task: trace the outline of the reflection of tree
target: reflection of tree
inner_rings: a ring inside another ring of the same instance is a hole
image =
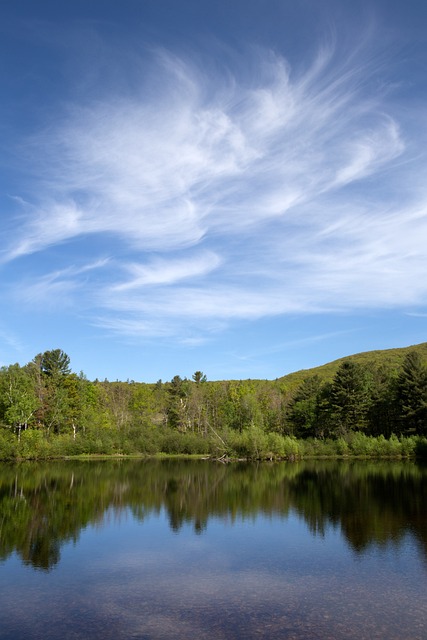
[[[75,476],[69,474],[67,469],[61,472],[59,467],[52,467],[54,474],[37,466],[23,465],[14,469],[7,467],[0,475],[0,557],[6,557],[14,550],[20,555],[24,563],[43,570],[48,570],[60,560],[60,545],[69,540],[76,540],[80,530],[94,514],[91,507],[82,496],[77,484],[74,491],[69,479]]]
[[[355,551],[362,551],[372,544],[384,545],[390,542],[400,542],[406,533],[416,531],[427,552],[426,523],[425,507],[427,495],[427,477],[417,465],[410,463],[358,463],[335,464],[322,470],[316,469],[316,465],[303,471],[291,484],[290,500],[308,523],[312,531],[323,531],[327,524],[340,525],[342,532]]]
[[[28,464],[0,467],[0,558],[5,559],[15,550],[25,564],[47,571],[59,562],[61,545],[70,540],[77,540],[80,530],[91,523],[102,522],[107,511],[112,509],[117,513],[128,508],[141,523],[151,514],[165,510],[172,530],[177,532],[185,525],[190,525],[198,535],[205,530],[212,516],[230,521],[240,518],[254,518],[259,515],[286,517],[291,509],[305,520],[313,533],[323,535],[328,526],[339,526],[352,548],[361,553],[372,544],[384,545],[392,541],[397,542],[409,533],[416,537],[427,556],[427,542],[425,505],[427,501],[427,470],[413,463],[347,462],[320,462],[267,465],[239,464],[225,465],[202,462],[165,461],[161,462],[110,461],[87,463]]]

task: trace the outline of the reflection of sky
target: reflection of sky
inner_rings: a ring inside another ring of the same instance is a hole
[[[334,638],[415,638],[417,626],[423,622],[427,576],[410,537],[404,538],[399,546],[380,549],[372,548],[367,553],[356,556],[349,548],[338,528],[327,527],[324,536],[311,534],[304,521],[292,513],[286,518],[267,517],[230,521],[212,517],[202,535],[196,535],[192,523],[184,524],[177,534],[171,530],[166,511],[147,516],[143,522],[136,520],[128,509],[115,516],[111,510],[104,523],[83,529],[78,543],[63,545],[60,563],[48,574],[18,566],[13,556],[0,569],[8,584],[0,617],[1,638],[36,638],[43,631],[44,638],[68,637],[72,628],[74,637],[203,638],[278,637],[319,638],[334,632]],[[26,607],[20,606],[23,592]]]
[[[70,544],[63,547],[61,555],[61,564],[67,563],[67,557],[72,564],[76,552],[86,557],[92,566],[98,560],[102,563],[106,555],[111,555],[109,563],[120,567],[133,566],[138,562],[147,569],[161,565],[169,567],[171,571],[183,563],[188,567],[202,562],[205,568],[214,567],[235,571],[247,566],[279,569],[285,571],[317,573],[333,567],[337,570],[344,570],[348,565],[353,572],[366,561],[371,566],[385,564],[397,574],[402,573],[402,568],[410,566],[413,571],[418,566],[420,559],[413,537],[408,534],[399,543],[369,546],[365,551],[356,554],[349,546],[338,527],[327,526],[324,535],[310,532],[303,518],[293,513],[286,517],[275,517],[237,518],[233,521],[217,517],[210,518],[202,534],[196,534],[192,522],[184,523],[177,533],[171,530],[167,512],[163,509],[159,515],[148,515],[144,522],[136,521],[128,509],[111,518],[112,510],[106,517],[104,523],[89,527],[82,533],[78,546]]]

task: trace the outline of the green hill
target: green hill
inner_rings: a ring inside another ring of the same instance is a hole
[[[317,374],[322,380],[327,381],[332,380],[340,365],[345,361],[351,360],[363,365],[373,365],[377,367],[383,367],[392,370],[399,369],[405,357],[410,351],[417,351],[427,365],[427,342],[402,348],[369,351],[351,355],[314,368],[300,370],[284,376],[279,379],[281,386],[289,390],[291,390],[299,386],[304,379]]]

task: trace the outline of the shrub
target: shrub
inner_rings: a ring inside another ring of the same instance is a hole
[[[360,456],[370,456],[374,454],[374,444],[376,439],[372,437],[368,437],[364,434],[360,432],[355,432],[350,436],[349,440],[349,444],[350,450],[353,455]]]
[[[35,429],[27,429],[21,433],[20,440],[17,444],[16,449],[18,457],[29,459],[35,459],[46,458],[50,456],[50,447],[48,442],[44,433]]]
[[[338,455],[343,456],[348,455],[349,451],[349,445],[347,441],[343,438],[342,437],[337,440],[335,444],[337,453]]]
[[[14,460],[17,456],[17,439],[15,435],[11,433],[10,429],[0,429],[0,460]]]
[[[284,438],[279,434],[275,432],[272,432],[267,434],[268,457],[276,458],[280,459],[286,457],[286,450]]]
[[[284,449],[286,457],[290,457],[299,456],[301,452],[300,442],[296,438],[292,436],[284,436],[283,439]]]
[[[383,449],[385,449],[386,454],[390,456],[399,456],[403,454],[403,449],[401,441],[399,441],[398,437],[393,433],[387,441],[382,435],[378,438],[383,438],[385,445],[383,442]]]

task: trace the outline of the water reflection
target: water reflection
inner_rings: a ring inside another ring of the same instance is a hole
[[[119,513],[129,508],[136,520],[143,522],[150,515],[166,511],[171,530],[179,533],[184,524],[191,524],[197,534],[205,532],[212,517],[231,522],[263,515],[285,518],[292,512],[304,520],[314,535],[322,537],[329,526],[338,527],[355,553],[362,554],[374,545],[398,544],[407,534],[416,538],[425,560],[427,556],[427,468],[413,462],[313,462],[281,464],[223,464],[189,461],[106,461],[94,462],[6,465],[0,466],[0,559],[6,559],[15,551],[24,564],[47,571],[59,563],[61,546],[70,541],[76,541],[82,529],[90,524],[102,523],[107,512]]]

